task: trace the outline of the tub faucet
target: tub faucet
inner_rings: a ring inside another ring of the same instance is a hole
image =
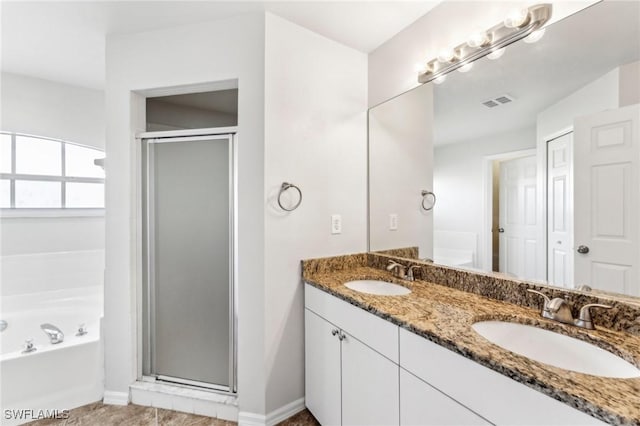
[[[48,335],[51,344],[56,344],[60,343],[64,341],[64,333],[57,327],[49,323],[45,323],[40,326],[43,331]]]
[[[0,332],[4,331],[8,326],[8,325],[7,321],[3,320],[0,320]]]

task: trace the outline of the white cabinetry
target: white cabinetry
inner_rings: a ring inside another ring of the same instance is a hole
[[[400,425],[405,426],[455,426],[478,425],[490,425],[490,423],[449,397],[412,374],[401,368],[400,373]]]
[[[305,291],[305,371],[306,405],[320,423],[326,426],[341,425],[397,425],[399,420],[399,404],[398,327],[360,309],[307,285]]]
[[[308,408],[322,425],[337,425],[341,423],[341,348],[339,342],[331,332],[337,328],[306,308],[305,311],[305,400]]]
[[[603,425],[604,423],[563,403],[530,388],[473,361],[401,328],[400,333],[400,366],[492,423],[498,425]]]
[[[601,421],[404,329],[309,285],[305,285],[305,309],[306,405],[323,426],[346,425],[400,425],[404,426],[459,425],[604,425]]]

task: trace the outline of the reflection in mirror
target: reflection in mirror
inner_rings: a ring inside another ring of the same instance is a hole
[[[421,258],[432,258],[433,209],[430,209],[433,199],[428,193],[432,191],[433,145],[432,141],[433,97],[433,86],[428,83],[370,110],[369,115],[369,156],[376,161],[369,161],[369,245],[371,250],[385,250],[402,247],[418,246]]]
[[[570,289],[583,284],[606,291],[640,296],[640,143],[638,139],[640,90],[640,2],[601,2],[550,26],[541,40],[533,44],[519,42],[507,48],[503,56],[497,60],[483,59],[476,62],[469,73],[452,72],[443,84],[434,86],[433,166],[433,187],[439,201],[433,211],[433,257],[435,262],[451,266],[499,272],[523,279],[543,281]],[[371,198],[378,192],[374,179],[375,149],[370,148]],[[371,250],[393,248],[374,245],[375,239],[371,238]],[[410,92],[390,101],[399,104]],[[377,233],[371,220],[371,235]],[[371,128],[371,145],[376,142]],[[418,245],[418,232],[412,245]]]

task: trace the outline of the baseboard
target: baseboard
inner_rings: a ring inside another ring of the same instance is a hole
[[[246,412],[238,412],[238,426],[266,426],[266,416],[254,413]]]
[[[110,391],[104,390],[103,403],[109,405],[128,405],[129,401],[129,392],[124,392]]]
[[[265,415],[247,412],[240,412],[238,416],[238,422],[239,426],[273,426],[287,419],[305,409],[305,398],[301,398],[283,406]]]
[[[266,426],[272,426],[296,414],[305,409],[305,401],[304,397],[303,397],[277,409],[269,413],[266,417]]]

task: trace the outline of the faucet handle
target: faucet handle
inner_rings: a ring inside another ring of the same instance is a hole
[[[544,299],[544,303],[543,310],[548,310],[551,300],[548,296],[541,292],[536,290],[531,289],[527,289],[528,292],[536,294],[542,296]]]
[[[592,304],[587,304],[583,306],[580,310],[579,314],[579,318],[575,320],[575,325],[579,327],[590,329],[594,329],[594,327],[591,318],[590,308],[595,307],[607,309],[611,309],[613,306],[595,303],[594,303]]]
[[[414,268],[420,268],[420,266],[418,265],[412,265],[408,267],[407,270],[406,276],[408,281],[415,281]]]

